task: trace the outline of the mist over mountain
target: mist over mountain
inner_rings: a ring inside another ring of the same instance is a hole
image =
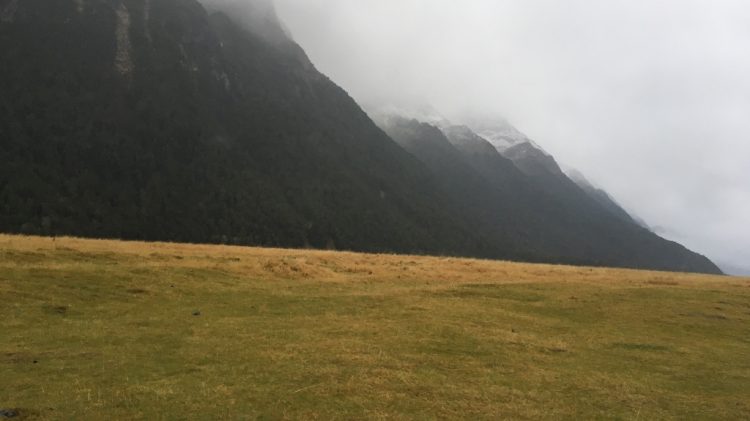
[[[750,85],[746,76],[750,71],[750,4],[737,0],[696,1],[666,0],[656,3],[646,0],[620,0],[603,2],[543,0],[525,1],[474,0],[470,2],[410,0],[394,2],[375,0],[277,0],[278,11],[318,67],[364,104],[431,104],[453,122],[469,126],[492,142],[491,136],[472,124],[472,120],[497,121],[501,115],[563,164],[580,170],[587,178],[651,225],[664,227],[671,238],[714,258],[741,264],[750,261],[750,179],[746,176],[750,163],[750,144],[744,134],[750,132]]]
[[[615,216],[565,175],[552,157],[519,133],[505,130],[502,137],[519,140],[505,148],[494,145],[467,126],[454,126],[428,109],[433,125],[393,114],[377,120],[380,128],[345,91],[316,69],[305,52],[287,33],[270,2],[210,1],[203,5],[193,0],[73,0],[50,3],[45,0],[1,0],[0,5],[0,91],[0,152],[0,229],[4,232],[353,250],[456,255],[506,259],[720,273],[708,259]]]
[[[585,177],[580,171],[573,169],[565,169],[565,174],[581,188],[585,192],[616,216],[627,222],[631,222],[636,223],[644,228],[649,228],[646,222],[636,217],[631,215],[614,199],[604,190],[596,186]]]
[[[541,150],[536,144],[523,133],[509,123],[506,118],[498,117],[493,118],[470,118],[465,123],[470,127],[478,134],[488,140],[498,151],[503,152],[509,148],[520,144],[529,142]]]
[[[629,218],[625,219],[586,192],[564,174],[551,156],[533,146],[530,140],[508,149],[502,149],[508,157],[489,142],[465,126],[447,126],[440,128],[412,119],[391,115],[376,117],[376,122],[398,143],[428,166],[446,192],[463,205],[462,214],[469,216],[479,229],[489,237],[502,240],[507,248],[526,258],[603,265],[659,268],[661,264],[682,265],[684,270],[719,270],[707,259],[690,252],[680,245],[663,239],[644,229]]]

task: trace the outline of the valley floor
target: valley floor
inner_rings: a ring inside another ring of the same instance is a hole
[[[750,419],[750,279],[625,270],[522,264],[464,259],[87,240],[0,236],[0,409],[13,409],[25,418],[60,419],[500,419],[618,418],[623,419]]]

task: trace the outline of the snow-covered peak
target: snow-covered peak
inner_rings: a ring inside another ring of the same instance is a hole
[[[494,118],[476,119],[469,121],[468,126],[482,137],[486,139],[502,154],[510,148],[527,143],[530,146],[549,156],[549,154],[539,145],[511,124],[505,118],[499,117]]]
[[[474,132],[467,126],[463,125],[457,126],[443,127],[441,130],[452,144],[465,150],[473,153],[485,155],[495,155],[499,154],[496,148],[485,139]]]
[[[509,148],[522,143],[530,141],[526,136],[519,132],[514,132],[503,130],[488,129],[477,132],[479,135],[485,138],[497,148],[501,152]]]
[[[518,144],[531,141],[528,137],[513,126],[504,118],[499,117],[490,119],[477,119],[468,122],[468,125],[477,133],[489,141],[501,152]]]

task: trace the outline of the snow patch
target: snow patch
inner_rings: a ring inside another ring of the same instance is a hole
[[[511,127],[505,128],[501,127],[499,128],[494,128],[482,130],[478,134],[486,139],[501,152],[502,152],[511,147],[527,142],[533,142],[520,132]]]
[[[128,10],[122,2],[116,12],[117,21],[115,31],[117,46],[115,58],[115,68],[120,75],[129,78],[132,74],[134,67],[131,55],[132,47],[130,37],[130,24],[131,26],[130,14]]]
[[[482,137],[488,140],[501,154],[510,148],[521,144],[528,143],[536,149],[546,153],[539,145],[534,142],[527,136],[512,125],[504,118],[495,116],[490,118],[469,119],[467,125],[474,131]]]
[[[11,0],[0,12],[0,22],[5,23],[12,23],[14,22],[17,9],[18,5],[18,0]]]

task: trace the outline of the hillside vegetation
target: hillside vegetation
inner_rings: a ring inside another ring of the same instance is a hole
[[[4,236],[0,236],[0,376],[0,409],[11,409],[28,418],[57,419],[369,419],[499,418],[750,419],[750,279],[594,268],[520,264],[465,259],[210,246]]]
[[[244,19],[240,16],[263,16],[240,12],[249,3],[233,1],[237,13],[209,13],[197,0],[108,0],[98,1],[0,0],[0,165],[0,232],[7,233],[164,241],[425,254],[712,273],[721,272],[710,260],[637,226],[625,225],[572,184],[555,196],[535,185],[500,155],[468,160],[445,139],[419,138],[418,150],[401,147],[375,124],[349,94],[316,69],[300,46],[287,36],[277,19]]]

